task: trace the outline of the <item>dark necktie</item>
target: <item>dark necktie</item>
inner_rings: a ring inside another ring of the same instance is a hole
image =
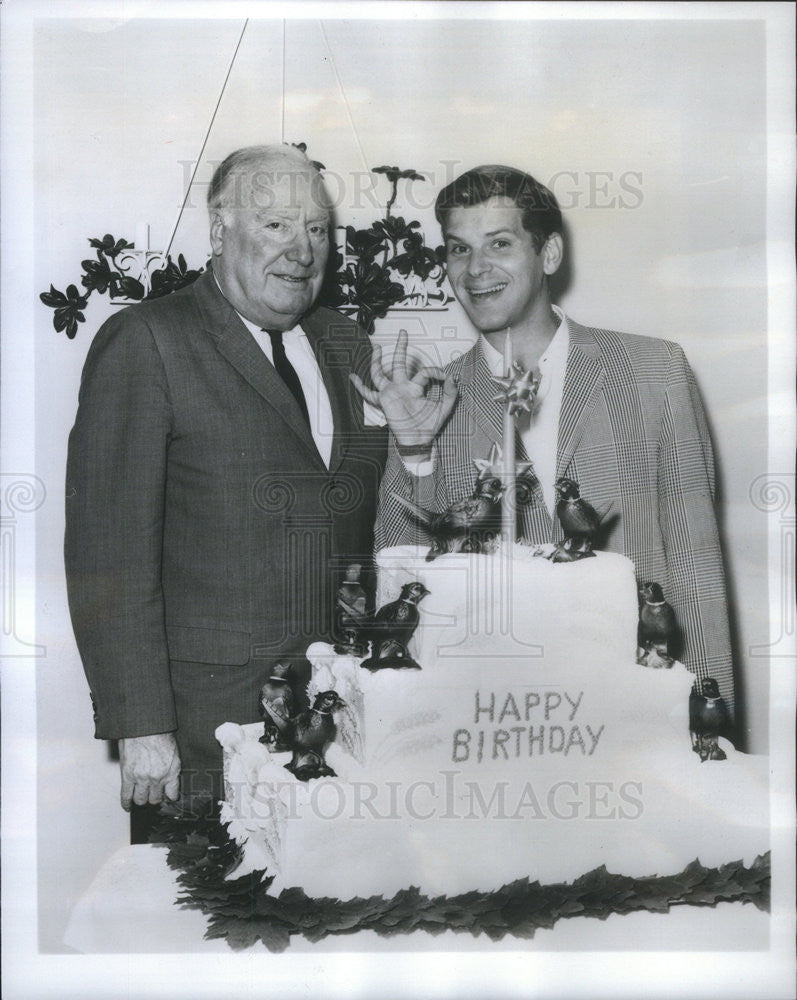
[[[296,400],[309,426],[310,422],[306,401],[298,375],[286,355],[282,340],[282,331],[265,330],[271,339],[273,363],[276,370]]]

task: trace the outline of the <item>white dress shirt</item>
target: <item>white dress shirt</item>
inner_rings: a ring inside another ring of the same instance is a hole
[[[541,381],[535,404],[531,414],[521,415],[518,421],[518,432],[528,457],[533,462],[533,470],[540,483],[548,510],[553,515],[556,500],[555,483],[559,423],[570,336],[567,318],[559,307],[551,306],[560,321],[557,331],[538,362]],[[503,354],[490,345],[482,335],[481,344],[484,356],[493,374],[504,376]]]
[[[300,382],[307,406],[312,436],[321,457],[328,469],[332,448],[334,427],[332,411],[328,395],[315,354],[305,332],[297,326],[281,334],[286,356],[295,370]],[[273,355],[270,335],[239,313],[241,319],[269,360],[273,365]]]
[[[555,483],[559,422],[570,337],[568,322],[564,312],[557,306],[551,308],[560,321],[556,333],[538,362],[541,379],[540,386],[532,413],[521,417],[518,422],[518,431],[526,452],[533,465],[533,470],[540,483],[547,508],[553,517],[556,500]],[[503,353],[491,346],[484,336],[480,335],[481,349],[492,374],[501,377],[505,375]],[[434,453],[430,459],[422,461],[405,460],[407,470],[418,477],[433,474],[436,459]]]

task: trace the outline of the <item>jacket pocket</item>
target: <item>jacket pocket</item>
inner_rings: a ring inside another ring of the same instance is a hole
[[[245,665],[250,659],[251,638],[249,633],[212,628],[180,626],[166,626],[169,657],[173,660],[210,664]]]

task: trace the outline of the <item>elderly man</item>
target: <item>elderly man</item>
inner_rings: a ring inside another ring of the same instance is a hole
[[[119,739],[123,807],[177,797],[180,774],[185,801],[219,797],[221,756],[213,731],[223,721],[251,722],[259,719],[259,692],[277,659],[299,663],[309,642],[328,635],[335,588],[348,563],[368,558],[385,443],[383,430],[365,427],[362,403],[348,380],[352,371],[368,368],[371,346],[361,330],[334,311],[315,307],[328,258],[330,211],[320,175],[300,150],[284,146],[239,149],[218,166],[208,192],[212,265],[195,283],[169,296],[125,309],[104,323],[91,346],[83,374],[77,418],[70,437],[67,476],[66,568],[73,625],[93,698],[97,738]]]
[[[481,336],[472,349],[445,369],[425,368],[410,378],[406,366],[406,335],[401,336],[390,374],[383,372],[375,355],[370,390],[355,376],[354,381],[367,400],[382,407],[393,431],[375,531],[377,548],[418,540],[419,528],[395,496],[411,498],[427,510],[442,510],[472,492],[476,459],[486,459],[495,443],[500,445],[502,413],[493,376],[502,374],[505,333],[510,332],[514,358],[527,369],[539,368],[541,383],[534,411],[519,428],[518,457],[533,462],[534,492],[518,513],[518,535],[533,544],[561,540],[562,530],[555,515],[557,478],[567,477],[579,483],[583,497],[597,507],[612,506],[604,548],[626,554],[635,564],[639,581],[658,581],[677,615],[684,663],[699,676],[714,676],[728,705],[733,704],[733,680],[723,568],[714,509],[713,451],[694,378],[681,348],[675,343],[580,326],[550,302],[549,278],[558,270],[563,256],[562,217],[554,195],[527,173],[505,166],[485,166],[468,171],[440,192],[435,209],[446,243],[448,278],[455,295]]]

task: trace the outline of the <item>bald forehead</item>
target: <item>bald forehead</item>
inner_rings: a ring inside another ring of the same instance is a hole
[[[287,207],[314,205],[319,211],[329,212],[329,200],[320,174],[303,155],[287,150],[265,151],[258,155],[249,155],[234,164],[225,178],[215,203],[226,209],[239,209],[248,210],[268,207],[276,200]]]

